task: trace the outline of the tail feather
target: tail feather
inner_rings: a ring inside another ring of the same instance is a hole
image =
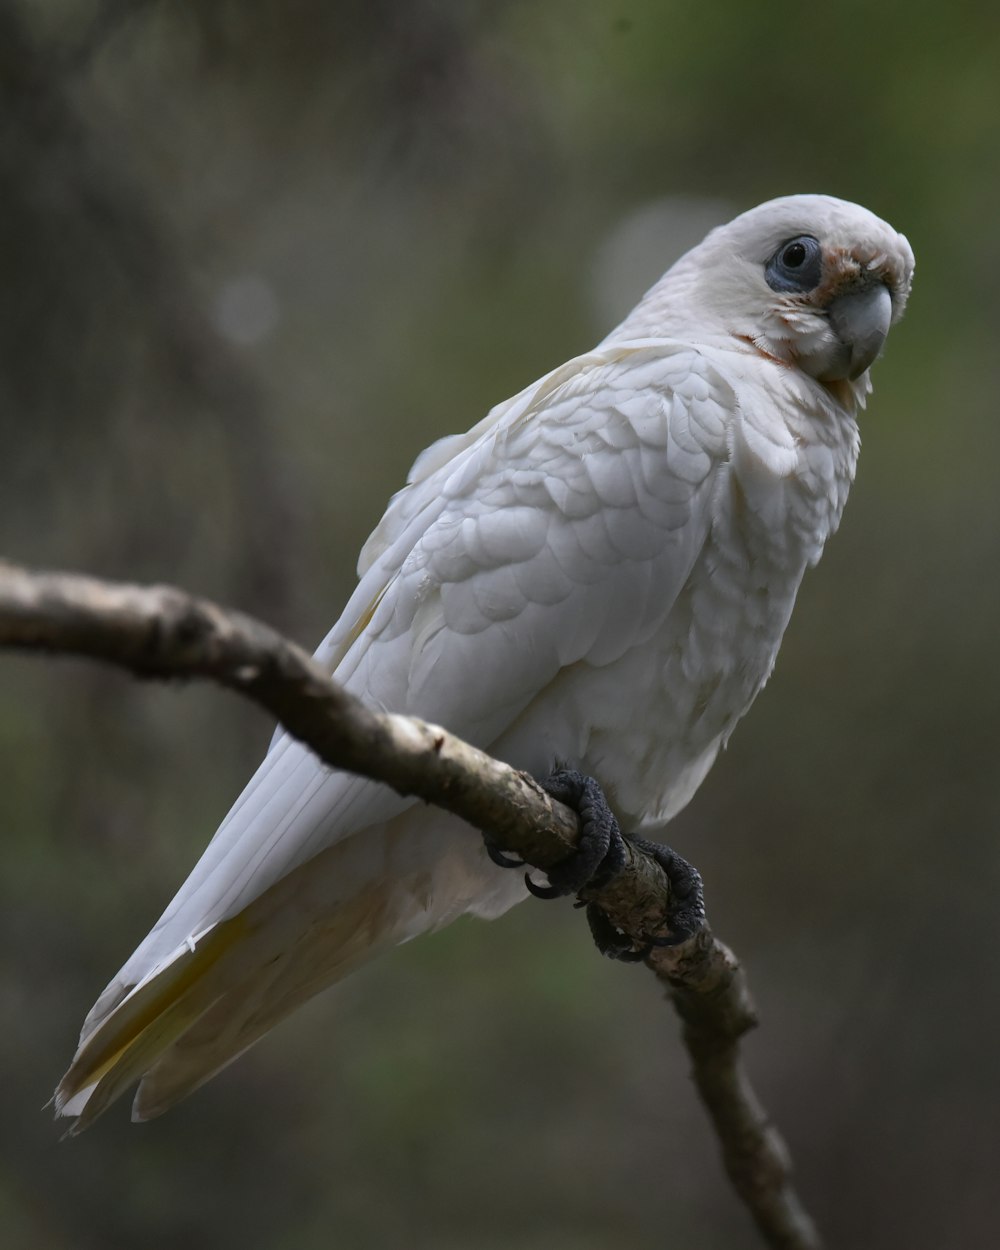
[[[133,1106],[133,1119],[145,1121],[159,1116],[235,1060],[300,1005],[339,980],[398,939],[397,924],[386,924],[384,891],[370,887],[323,925],[315,927],[292,948],[276,958],[242,985],[230,989],[162,1053],[143,1078]]]
[[[496,868],[486,859],[481,842],[461,821],[429,808],[416,808],[329,848],[288,874],[240,911],[179,946],[132,986],[113,981],[89,1016],[76,1057],[53,1097],[57,1116],[77,1117],[69,1133],[81,1132],[133,1083],[142,1080],[133,1110],[135,1119],[148,1119],[162,1113],[236,1058],[295,1008],[385,948],[449,922],[465,911],[495,916],[525,895],[519,876]]]
[[[67,1073],[58,1086],[54,1098],[56,1116],[76,1116],[70,1135],[82,1131],[155,1061],[155,1057],[176,1040],[208,1009],[221,993],[218,978],[210,975],[224,955],[238,942],[244,930],[243,917],[239,915],[212,928],[198,940],[184,946],[133,988],[103,1020],[90,1026]]]

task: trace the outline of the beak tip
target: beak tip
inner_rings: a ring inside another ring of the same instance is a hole
[[[849,365],[845,375],[852,381],[856,380],[875,362],[885,343],[892,317],[892,301],[888,288],[881,282],[867,288],[839,297],[830,306],[829,317],[836,336],[849,351]]]

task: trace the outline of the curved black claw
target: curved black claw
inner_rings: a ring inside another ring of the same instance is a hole
[[[485,848],[488,856],[494,864],[504,868],[519,868],[524,866],[525,861],[508,855],[502,851],[488,834],[484,833],[482,835]]]

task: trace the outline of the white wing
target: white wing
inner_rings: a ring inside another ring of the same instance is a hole
[[[650,341],[607,347],[563,366],[491,414],[469,434],[441,441],[418,458],[407,487],[396,496],[362,554],[360,582],[342,617],[316,654],[346,687],[372,705],[421,716],[487,748],[562,670],[580,661],[605,665],[650,636],[668,613],[706,537],[714,470],[726,457],[727,428],[736,406],[730,390],[695,351],[670,343]],[[123,992],[193,937],[234,914],[299,865],[343,838],[392,817],[412,803],[379,785],[330,770],[288,736],[280,736],[171,905],[91,1014],[93,1024]],[[563,726],[563,756],[572,756],[574,726]],[[518,759],[520,767],[545,768],[544,760]]]

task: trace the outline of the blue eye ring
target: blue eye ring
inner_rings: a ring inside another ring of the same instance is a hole
[[[819,285],[822,275],[822,249],[817,239],[809,235],[800,235],[783,242],[765,265],[765,279],[772,290],[782,292],[807,293]]]

